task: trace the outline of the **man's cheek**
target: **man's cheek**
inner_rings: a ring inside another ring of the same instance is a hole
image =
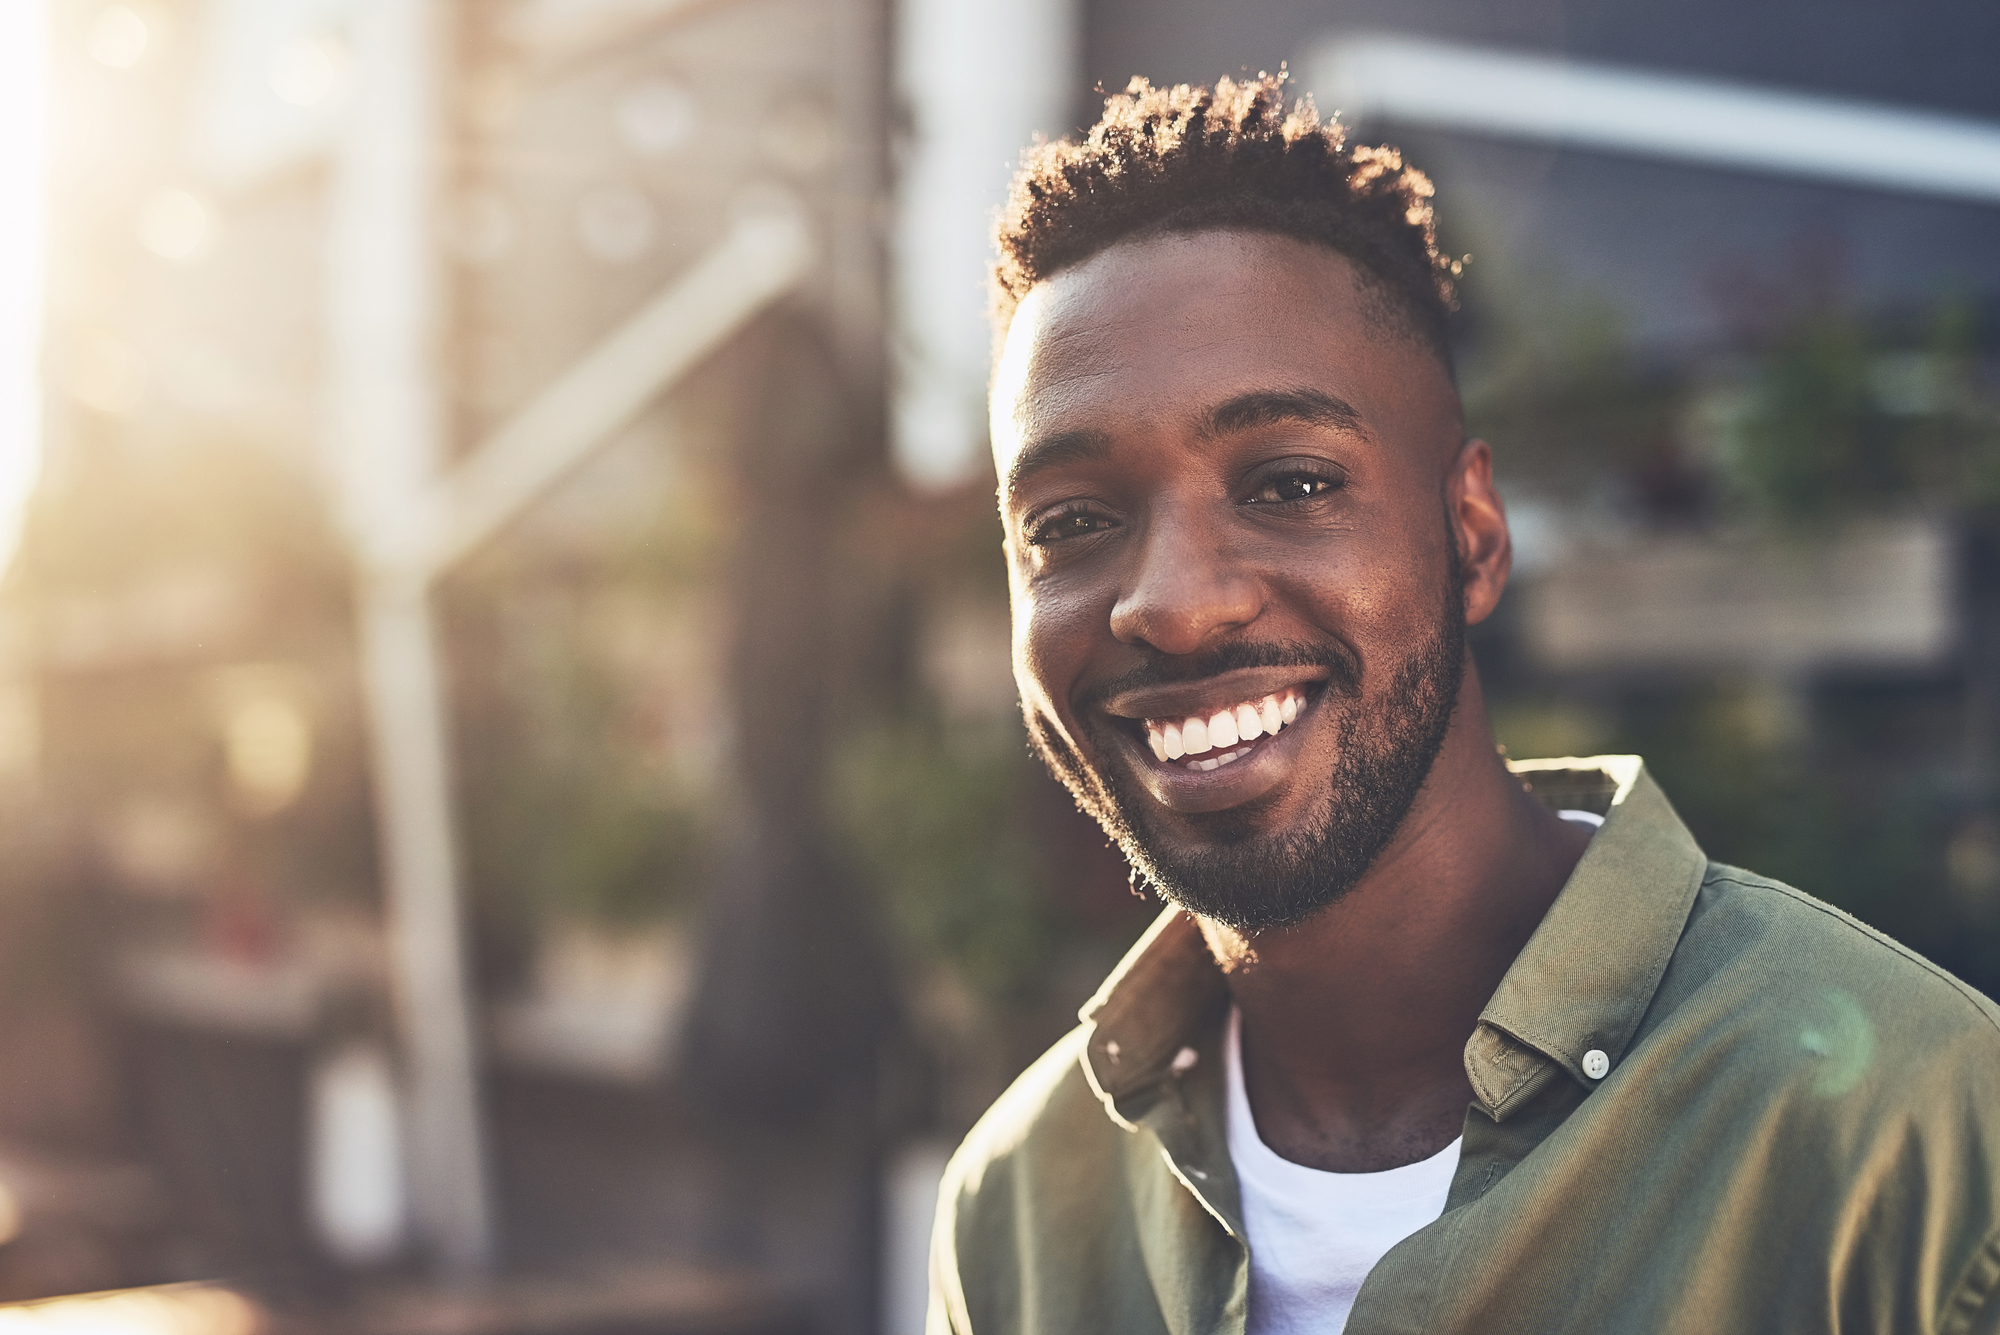
[[[1058,613],[1060,605],[1046,602],[1016,600],[1013,654],[1015,678],[1025,709],[1037,719],[1045,733],[1075,748],[1079,741],[1065,704],[1074,694],[1080,669],[1079,654],[1087,652],[1088,641],[1077,638],[1079,628]]]
[[[1061,724],[1053,712],[1049,698],[1039,683],[1017,658],[1014,674],[1024,713],[1030,726],[1046,732],[1062,733]]]

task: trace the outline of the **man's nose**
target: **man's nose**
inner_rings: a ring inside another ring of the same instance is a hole
[[[1222,534],[1196,514],[1166,512],[1151,517],[1110,618],[1110,630],[1122,643],[1147,645],[1165,654],[1185,654],[1201,650],[1223,634],[1251,623],[1263,609],[1263,583],[1227,550]]]

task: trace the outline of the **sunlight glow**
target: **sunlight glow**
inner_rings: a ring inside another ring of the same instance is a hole
[[[46,191],[47,17],[45,0],[18,0],[0,6],[0,563],[11,556],[17,538],[21,509],[34,478],[40,454],[41,409],[40,360]]]
[[[311,107],[324,102],[339,89],[346,75],[346,50],[340,42],[328,35],[295,40],[287,45],[272,61],[268,77],[270,89],[285,102],[301,107]]]
[[[195,260],[205,251],[211,228],[211,211],[200,198],[180,188],[163,188],[149,197],[141,208],[136,223],[136,235],[146,249],[164,258],[180,262]]]
[[[87,41],[87,50],[93,59],[106,66],[122,69],[135,65],[145,54],[151,40],[150,28],[143,17],[126,5],[111,5],[102,10],[90,26]]]
[[[83,1294],[0,1308],[0,1335],[257,1335],[269,1325],[256,1305],[237,1293],[215,1286],[185,1284],[146,1289]]]

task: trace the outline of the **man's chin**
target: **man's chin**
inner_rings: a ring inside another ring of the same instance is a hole
[[[1087,814],[1096,819],[1141,877],[1164,899],[1194,914],[1245,932],[1277,930],[1301,924],[1348,893],[1367,871],[1406,811],[1415,789],[1389,797],[1396,810],[1384,813],[1380,799],[1360,803],[1358,828],[1326,797],[1288,829],[1273,829],[1283,799],[1275,793],[1215,812],[1172,812],[1158,804],[1135,778],[1114,766],[1090,767],[1069,745],[1030,717],[1029,730],[1034,748]],[[1343,786],[1337,778],[1329,787],[1329,793]]]
[[[1200,828],[1197,838],[1174,837],[1142,827],[1120,843],[1128,859],[1165,899],[1190,912],[1246,932],[1276,930],[1300,924],[1347,895],[1366,872],[1379,851],[1377,839],[1364,836],[1357,842],[1332,811],[1323,806],[1302,829],[1274,832],[1268,828],[1267,813],[1240,809],[1175,819]]]

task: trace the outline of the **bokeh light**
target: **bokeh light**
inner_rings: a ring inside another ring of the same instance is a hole
[[[114,4],[103,8],[91,23],[87,39],[87,49],[91,58],[101,64],[116,69],[125,69],[136,65],[145,55],[153,40],[152,28],[144,17],[130,5]]]
[[[576,222],[578,238],[585,251],[602,262],[613,265],[627,264],[643,256],[652,246],[658,227],[656,209],[644,192],[632,184],[614,183],[591,189],[580,198],[576,207]]]
[[[230,779],[243,807],[257,815],[283,810],[298,798],[309,776],[312,750],[312,732],[309,720],[294,702],[274,694],[261,694],[243,701],[230,713],[225,730],[225,748]]]
[[[299,39],[287,44],[272,61],[268,84],[277,96],[294,106],[311,107],[325,102],[340,89],[345,79],[347,62],[345,47],[337,38],[325,35]]]
[[[213,216],[210,207],[194,193],[177,187],[165,187],[149,196],[140,209],[136,223],[136,236],[144,247],[159,257],[178,262],[192,262],[204,253],[211,238]]]
[[[617,128],[625,144],[638,156],[655,159],[667,157],[691,139],[699,123],[698,106],[691,92],[679,81],[654,77],[637,83],[620,95],[616,109]]]

